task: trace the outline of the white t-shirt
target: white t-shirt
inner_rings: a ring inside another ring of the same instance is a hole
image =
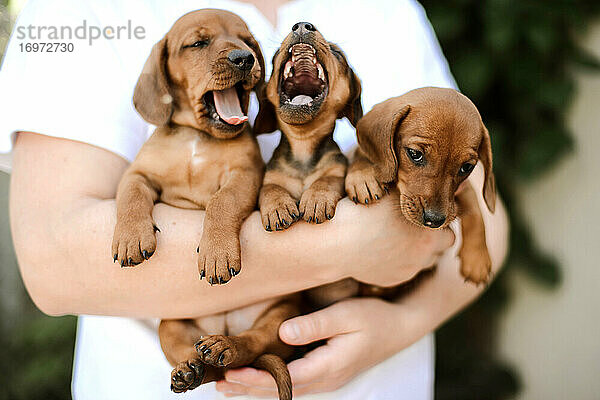
[[[29,131],[84,142],[107,149],[131,161],[153,129],[134,110],[131,99],[135,83],[153,44],[165,34],[176,19],[188,11],[209,7],[230,10],[243,18],[261,45],[270,74],[272,56],[295,22],[304,21],[312,22],[329,41],[339,44],[362,82],[362,99],[365,112],[377,103],[415,88],[425,86],[456,87],[433,32],[420,5],[413,0],[294,0],[280,7],[275,28],[252,4],[226,0],[30,0],[17,20],[16,26],[25,28],[13,32],[0,73],[0,153],[10,151],[14,131]],[[99,399],[221,399],[220,395],[210,383],[183,395],[172,394],[169,389],[170,367],[162,354],[156,332],[141,322],[125,318],[90,316],[81,316],[79,320],[73,382],[73,395],[77,400]],[[401,399],[424,400],[433,398],[433,374],[434,364],[433,335],[428,335],[417,343],[360,375],[336,392],[303,397],[303,399],[335,399],[364,400]],[[73,52],[26,52],[25,44],[60,41],[48,37],[51,27],[69,26],[74,30],[85,22],[85,26],[106,27],[144,27],[144,39],[128,38],[128,31],[122,31],[120,39],[99,38],[89,43],[89,38],[64,40],[74,44]],[[356,144],[355,132],[347,120],[337,122],[334,138],[345,152]],[[279,132],[259,138],[264,158],[269,158],[279,139]],[[257,105],[253,97],[249,114],[251,119],[256,115]],[[30,24],[36,38],[27,37]],[[41,26],[49,27],[41,31],[43,38],[37,38]]]

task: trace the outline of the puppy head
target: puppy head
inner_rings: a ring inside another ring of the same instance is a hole
[[[144,119],[157,126],[173,123],[192,127],[206,132],[217,138],[233,138],[246,127],[249,92],[264,81],[264,60],[258,44],[243,21],[236,15],[222,10],[204,9],[189,13],[177,20],[167,35],[154,46],[135,88],[133,101],[137,110]]]
[[[461,184],[470,174],[478,160],[483,164],[485,172],[483,195],[488,208],[493,212],[495,207],[495,184],[492,169],[492,159],[490,137],[474,104],[465,96],[451,89],[433,88],[420,88],[377,105],[358,122],[357,134],[361,148],[374,164],[380,181],[386,183],[395,182],[401,194],[400,203],[403,214],[410,222],[432,228],[446,227],[456,216],[455,194]]]
[[[311,23],[299,22],[294,25],[273,58],[273,72],[266,88],[266,99],[270,104],[262,105],[254,128],[258,133],[269,132],[277,128],[276,122],[289,125],[305,125],[311,123],[319,124],[324,123],[332,124],[338,118],[347,117],[354,126],[362,116],[360,81],[349,65],[344,54],[338,46],[325,40],[321,34]]]

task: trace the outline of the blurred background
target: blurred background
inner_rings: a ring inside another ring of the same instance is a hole
[[[600,148],[600,18],[600,1],[572,0],[422,0],[460,89],[477,104],[492,137],[499,190],[510,209],[512,230],[511,251],[505,267],[481,300],[441,328],[437,334],[436,399],[513,399],[542,400],[559,399],[596,400],[600,398],[600,265],[593,251],[600,246],[600,183],[600,159],[595,152]],[[69,399],[76,319],[72,317],[51,318],[39,313],[25,292],[17,268],[10,237],[7,200],[9,183],[10,155],[0,155],[0,399]],[[16,16],[26,0],[0,0],[0,60]]]

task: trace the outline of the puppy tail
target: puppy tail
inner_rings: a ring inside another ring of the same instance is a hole
[[[279,394],[279,400],[292,400],[292,384],[290,375],[286,363],[278,356],[271,354],[263,354],[256,359],[251,365],[255,367],[266,371],[273,376],[277,386]]]

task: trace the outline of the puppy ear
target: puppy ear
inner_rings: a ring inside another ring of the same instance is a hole
[[[259,111],[254,123],[253,130],[254,134],[257,135],[274,132],[278,129],[278,125],[276,115],[276,111],[274,105],[269,100],[266,93],[266,83],[262,81],[255,89],[259,103]]]
[[[491,142],[488,130],[483,123],[481,123],[482,139],[478,151],[478,157],[484,167],[485,177],[483,188],[483,196],[489,210],[494,214],[495,208],[496,196],[495,177],[492,169],[493,165],[492,160],[492,155]]]
[[[139,114],[148,122],[154,125],[159,126],[166,125],[170,120],[173,110],[173,99],[169,91],[166,71],[167,53],[166,38],[164,38],[155,44],[138,80],[134,91],[133,100],[134,105]]]
[[[266,78],[265,61],[258,42],[252,38],[248,38],[247,43],[254,52],[258,60],[261,71],[261,75],[259,81],[254,88],[259,104],[259,111],[255,120],[253,128],[253,133],[256,135],[273,132],[278,129],[275,113],[275,109],[268,99],[266,92]]]
[[[411,108],[410,105],[404,105],[401,109],[390,113],[388,104],[381,104],[376,106],[358,122],[357,131],[358,141],[361,149],[367,157],[375,166],[378,180],[383,183],[394,182],[397,178],[397,172],[399,164],[395,149],[397,133],[400,125],[409,113]]]
[[[350,94],[348,102],[342,111],[339,117],[340,118],[346,117],[351,123],[355,128],[358,122],[363,116],[363,111],[361,101],[361,84],[360,80],[351,68],[349,66],[348,70],[350,82]]]

